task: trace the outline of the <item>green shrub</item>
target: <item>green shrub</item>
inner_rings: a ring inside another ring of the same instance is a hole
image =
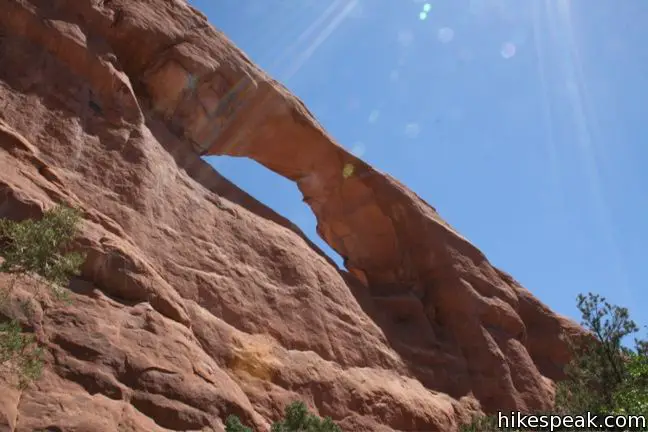
[[[593,412],[610,413],[622,411],[634,414],[633,410],[640,406],[642,394],[645,402],[646,388],[640,385],[645,382],[646,376],[645,365],[647,360],[644,341],[636,340],[634,350],[623,346],[623,342],[626,338],[639,330],[635,322],[631,320],[627,309],[609,304],[604,297],[590,293],[586,296],[578,295],[578,306],[582,316],[582,325],[592,333],[595,338],[575,347],[573,360],[566,368],[567,379],[558,384],[556,404],[566,412],[575,413]]]
[[[252,432],[252,429],[243,425],[238,417],[234,415],[230,415],[226,420],[225,425],[225,432]]]
[[[63,207],[57,207],[45,212],[40,220],[26,220],[18,222],[0,218],[0,255],[4,260],[0,265],[0,272],[8,273],[13,275],[10,285],[5,292],[6,297],[10,294],[17,279],[29,274],[37,274],[47,282],[57,297],[63,297],[66,292],[64,288],[72,276],[77,275],[85,257],[79,253],[65,252],[78,232],[80,217],[79,211]],[[0,323],[0,365],[13,371],[18,377],[21,387],[40,376],[43,365],[43,350],[38,345],[33,334],[24,334],[18,321],[9,316],[10,322]]]
[[[616,390],[613,396],[613,408],[615,413],[622,414],[642,415],[648,420],[648,356],[642,353],[630,353],[625,364],[625,378]]]
[[[341,429],[333,423],[332,419],[328,417],[322,419],[310,413],[305,405],[301,402],[296,401],[286,407],[283,421],[272,424],[271,432],[341,432]]]
[[[33,335],[23,333],[20,325],[17,321],[13,320],[9,322],[0,323],[0,364],[9,369],[18,378],[20,388],[24,387],[32,381],[40,377],[43,366],[43,353],[42,348],[38,346]]]
[[[296,400],[285,408],[284,419],[273,424],[271,428],[271,432],[343,432],[329,417],[322,419],[309,412],[305,404]],[[238,417],[231,415],[226,419],[225,432],[252,432],[252,430],[241,423]]]
[[[637,325],[631,320],[627,309],[609,304],[604,297],[590,293],[586,295],[579,295],[577,301],[582,317],[582,324],[594,337],[585,340],[579,345],[573,347],[573,358],[570,364],[565,367],[566,378],[557,385],[556,401],[554,413],[576,415],[588,412],[600,413],[642,415],[648,418],[648,342],[635,339],[635,347],[631,349],[624,346],[622,341],[639,331]],[[495,416],[478,417],[470,424],[462,426],[461,432],[489,432],[498,430]]]
[[[72,276],[77,275],[85,257],[77,252],[65,253],[66,249],[77,234],[80,220],[80,213],[76,210],[64,207],[56,207],[45,212],[40,220],[29,219],[18,222],[0,218],[0,255],[4,258],[4,262],[0,264],[0,272],[15,274],[14,283],[16,278],[29,274],[37,274],[50,284],[56,294],[61,294]]]

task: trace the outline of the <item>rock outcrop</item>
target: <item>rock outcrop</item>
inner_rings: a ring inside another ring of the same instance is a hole
[[[434,209],[394,179],[354,157],[332,140],[298,99],[256,67],[199,13],[181,0],[0,0],[0,216],[15,219],[37,217],[57,202],[82,209],[83,229],[76,246],[88,254],[81,278],[71,281],[72,303],[62,304],[37,291],[38,279],[18,282],[8,305],[47,349],[45,375],[23,391],[12,386],[7,376],[0,400],[0,425],[8,431],[221,431],[227,414],[235,414],[259,431],[266,431],[290,400],[301,399],[321,415],[329,415],[347,431],[453,431],[474,413],[501,410],[538,410],[550,407],[555,381],[569,357],[566,341],[583,333],[579,326],[555,314],[507,274],[493,267],[482,253],[439,217]],[[318,219],[318,233],[345,258],[347,271],[338,269],[297,227],[226,180],[200,158],[205,154],[249,157],[296,183]],[[32,297],[29,317],[17,304]]]

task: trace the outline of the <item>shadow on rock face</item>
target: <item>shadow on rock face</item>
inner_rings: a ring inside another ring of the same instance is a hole
[[[434,309],[433,305],[426,304],[428,298],[418,298],[416,294],[397,284],[365,286],[348,272],[341,272],[351,291],[362,308],[382,330],[390,345],[401,357],[408,367],[411,374],[428,389],[445,393],[456,399],[469,395],[472,390],[465,360],[448,330],[431,316],[427,309]]]

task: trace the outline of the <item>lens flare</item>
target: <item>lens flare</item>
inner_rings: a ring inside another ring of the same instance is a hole
[[[405,132],[406,136],[412,139],[417,138],[420,132],[420,128],[419,124],[415,123],[408,123],[405,128]]]
[[[438,30],[438,39],[443,43],[447,43],[451,42],[454,38],[454,32],[451,28],[445,27]]]
[[[366,151],[366,147],[364,143],[360,142],[356,142],[352,148],[351,153],[360,158],[364,155]]]
[[[504,59],[509,59],[516,55],[516,49],[517,51],[516,45],[510,42],[507,42],[502,46],[501,50],[501,54]]]
[[[400,30],[398,34],[398,40],[400,44],[404,47],[407,47],[411,45],[414,40],[414,36],[412,32],[408,30]]]

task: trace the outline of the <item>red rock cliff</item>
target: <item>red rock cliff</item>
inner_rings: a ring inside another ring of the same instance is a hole
[[[301,102],[255,66],[199,13],[180,0],[0,0],[0,216],[18,219],[37,216],[58,201],[84,210],[83,234],[77,245],[88,253],[82,277],[72,282],[73,302],[68,305],[41,297],[28,324],[48,350],[45,376],[23,391],[5,384],[0,400],[0,423],[6,431],[161,431],[222,430],[223,419],[232,412],[261,432],[280,416],[285,404],[299,397],[321,415],[329,415],[347,431],[450,431],[478,411],[546,409],[551,405],[553,384],[568,356],[565,339],[582,332],[575,324],[553,313],[508,275],[492,266],[480,251],[442,220],[434,209],[394,179],[349,154],[329,137]],[[199,157],[207,153],[249,157],[296,183],[317,217],[319,234],[345,258],[349,273],[339,270],[295,226],[224,179]],[[11,305],[33,294],[37,281],[18,283]]]

